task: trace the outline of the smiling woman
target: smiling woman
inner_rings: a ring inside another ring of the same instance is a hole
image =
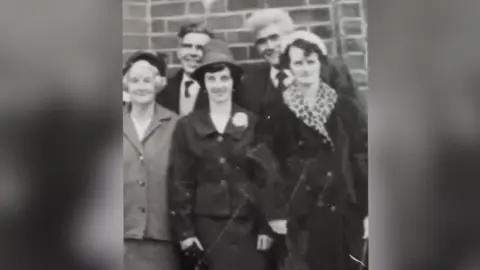
[[[259,194],[267,182],[265,177],[270,171],[260,164],[270,164],[272,155],[263,157],[258,162],[248,154],[259,145],[255,135],[256,118],[252,113],[235,104],[231,94],[238,86],[242,72],[241,68],[235,64],[228,46],[225,42],[215,39],[206,44],[204,61],[191,77],[198,81],[204,91],[208,93],[209,105],[208,109],[197,110],[179,120],[172,140],[172,172],[170,180],[170,204],[174,230],[184,250],[203,250],[200,259],[207,264],[209,270],[241,270],[245,269],[258,270],[266,269],[265,251],[270,248],[272,241],[271,237],[272,232],[267,222],[267,212]]]
[[[141,269],[179,269],[179,264],[175,250],[175,244],[172,242],[168,218],[166,177],[168,169],[168,155],[172,135],[178,116],[174,113],[155,103],[155,97],[157,92],[162,90],[165,85],[165,73],[166,65],[162,58],[145,52],[138,52],[129,59],[124,70],[124,87],[131,97],[131,102],[124,108],[123,121],[123,161],[124,205],[124,228],[125,250],[124,265],[126,270]]]

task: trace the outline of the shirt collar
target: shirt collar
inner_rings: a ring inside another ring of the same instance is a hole
[[[278,81],[277,76],[277,75],[280,71],[280,70],[272,66],[270,68],[270,77],[272,81],[276,83]]]
[[[191,114],[193,124],[198,134],[202,137],[206,137],[210,135],[218,133],[218,132],[213,123],[208,109],[202,109],[204,110],[199,110]],[[227,134],[237,140],[241,139],[245,131],[252,123],[248,123],[248,127],[241,126],[237,126],[232,123],[232,119],[234,115],[238,113],[242,113],[246,114],[248,118],[248,122],[250,122],[251,118],[248,111],[237,105],[233,104],[230,118],[225,129],[224,134]]]

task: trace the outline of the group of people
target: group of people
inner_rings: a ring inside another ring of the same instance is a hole
[[[265,62],[245,69],[234,60],[226,42],[218,39],[201,24],[186,24],[179,30],[180,47],[177,54],[183,68],[171,79],[166,76],[167,66],[162,55],[146,52],[135,52],[126,62],[123,72],[124,107],[123,150],[125,270],[173,269],[246,270],[335,270],[366,269],[365,246],[368,230],[367,124],[365,108],[345,64],[330,57],[321,38],[307,31],[296,31],[289,14],[279,9],[265,9],[254,12],[247,20],[247,26],[254,34],[256,48]]]

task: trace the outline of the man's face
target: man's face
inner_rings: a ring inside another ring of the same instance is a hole
[[[279,26],[275,24],[272,24],[260,29],[256,33],[256,46],[258,51],[261,56],[265,59],[273,66],[278,66],[280,62],[280,56],[282,52],[282,39],[284,35]]]
[[[180,47],[178,51],[178,58],[180,59],[183,70],[188,74],[191,74],[200,64],[202,60],[203,56],[203,52],[205,45],[209,42],[211,38],[207,34],[201,33],[190,33],[185,35],[181,41]]]

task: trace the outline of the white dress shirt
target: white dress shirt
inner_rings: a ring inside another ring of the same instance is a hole
[[[196,82],[188,76],[184,74],[182,80],[180,87],[179,109],[180,115],[186,115],[193,111],[198,94],[199,93],[200,87],[197,82]],[[186,90],[185,87],[185,83],[190,80],[194,83],[189,87],[189,91],[190,97],[187,98],[185,95]]]

